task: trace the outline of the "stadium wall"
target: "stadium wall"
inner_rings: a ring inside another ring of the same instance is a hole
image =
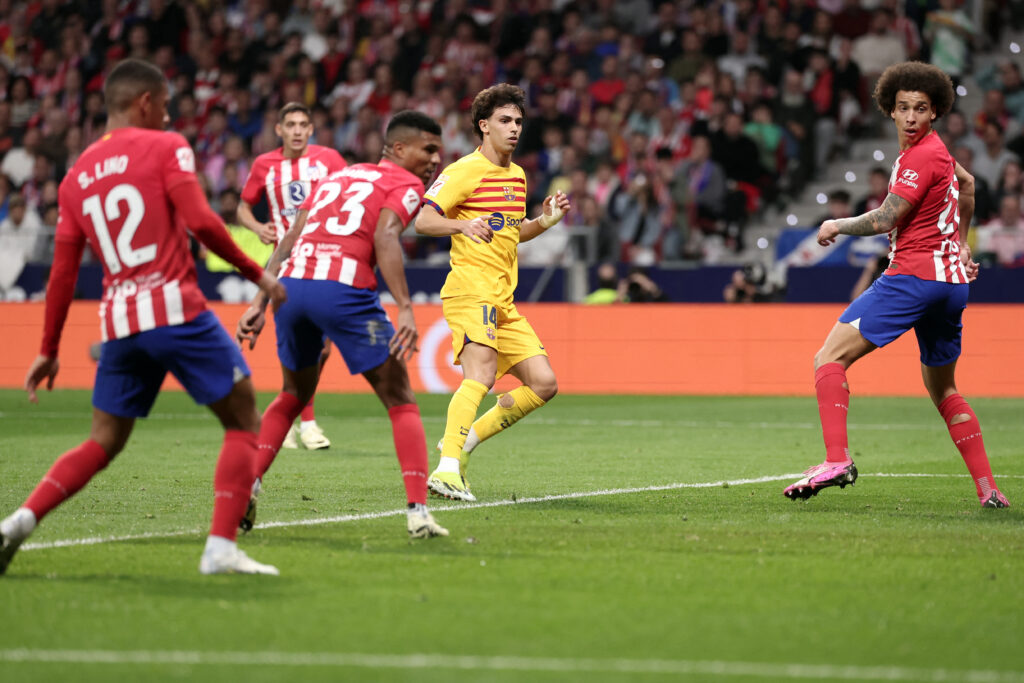
[[[738,395],[812,395],[812,357],[844,306],[840,304],[628,304],[596,307],[568,304],[523,304],[518,307],[539,333],[558,376],[560,391],[567,393]],[[1024,347],[1024,304],[973,304],[965,312],[964,352],[958,368],[959,389],[967,396],[1024,397],[1024,367],[1016,353]],[[860,395],[923,396],[916,343],[911,333],[857,363],[848,374],[853,392]],[[439,305],[419,305],[415,310],[421,350],[409,365],[415,390],[444,393],[454,391],[462,375],[450,362],[450,335]],[[0,303],[3,352],[0,356],[0,387],[21,388],[28,365],[38,352],[44,311],[42,303]],[[96,301],[76,301],[71,307],[62,342],[59,388],[91,388],[95,369],[88,347],[100,340]],[[254,351],[246,351],[258,390],[280,389],[273,324],[270,320]],[[321,390],[340,392],[369,392],[366,381],[348,374],[337,352],[326,366]],[[210,304],[227,328],[233,331],[245,305]],[[500,391],[510,389],[516,383],[508,377],[497,384]],[[168,388],[179,388],[171,379]]]

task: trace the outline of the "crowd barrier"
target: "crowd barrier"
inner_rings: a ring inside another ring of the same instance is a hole
[[[813,395],[812,357],[843,308],[842,304],[627,304],[595,307],[569,304],[523,304],[518,307],[536,329],[550,356],[562,392],[584,394]],[[958,365],[959,390],[967,396],[1024,397],[1024,367],[1015,353],[1024,347],[1024,304],[973,304],[965,312],[964,353]],[[852,391],[857,395],[923,396],[916,342],[912,333],[859,361],[848,373]],[[461,371],[451,363],[450,335],[439,305],[427,304],[415,307],[420,350],[409,365],[414,390],[447,394],[461,382]],[[39,350],[44,311],[42,303],[0,304],[0,387],[21,387],[27,367]],[[76,301],[71,307],[61,347],[58,387],[91,389],[95,367],[88,348],[99,340],[98,309],[96,301]],[[253,351],[245,351],[258,390],[278,390],[281,382],[272,320]],[[320,390],[336,392],[368,392],[364,378],[350,376],[336,352],[325,368]],[[211,303],[211,307],[231,332],[246,306]],[[496,387],[499,391],[515,385],[514,380],[505,377]],[[168,388],[179,388],[171,379]]]

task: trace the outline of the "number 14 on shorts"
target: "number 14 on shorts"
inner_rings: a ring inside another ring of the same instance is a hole
[[[489,324],[493,326],[497,326],[497,313],[495,307],[484,304],[481,306],[483,318],[483,322],[485,325]]]

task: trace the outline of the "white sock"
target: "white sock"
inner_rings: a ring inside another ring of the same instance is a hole
[[[220,536],[211,535],[208,536],[204,550],[204,554],[221,554],[227,552],[233,551],[237,546],[236,542]]]
[[[23,540],[29,536],[37,525],[37,520],[34,513],[30,509],[23,507],[19,507],[15,512],[0,522],[0,534],[7,538],[17,541]]]
[[[424,516],[427,512],[427,508],[425,504],[415,503],[407,509],[407,516]]]
[[[462,451],[471,453],[480,442],[480,439],[475,431],[475,429],[471,427]]]
[[[314,427],[318,426],[315,419],[309,421],[301,420],[299,428],[300,432],[304,432],[308,427]]]
[[[448,457],[441,457],[437,470],[440,472],[444,472],[459,473],[460,471],[459,466],[460,462],[458,458]]]

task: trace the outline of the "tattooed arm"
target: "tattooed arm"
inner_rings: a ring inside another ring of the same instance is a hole
[[[888,233],[906,216],[913,207],[910,202],[897,195],[889,193],[881,206],[860,216],[826,221],[821,226],[817,236],[817,240],[821,246],[827,246],[834,242],[838,234],[842,234],[858,236],[865,236]]]

